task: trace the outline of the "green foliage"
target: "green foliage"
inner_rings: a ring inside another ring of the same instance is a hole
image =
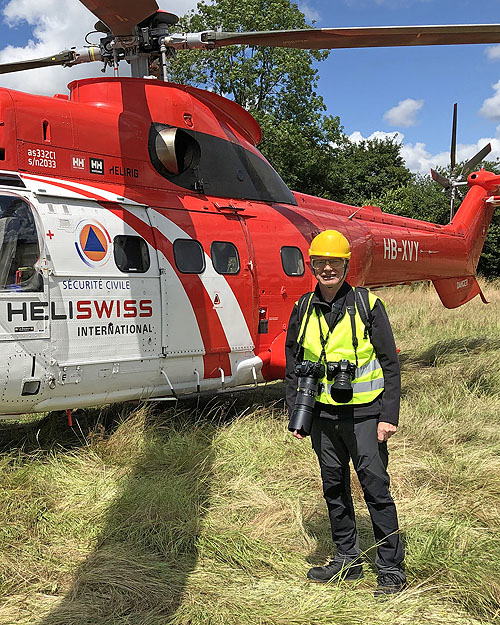
[[[315,93],[318,73],[312,63],[326,59],[329,52],[267,47],[229,46],[209,51],[196,50],[183,53],[172,65],[170,72],[173,81],[186,82],[209,89],[232,99],[250,112],[265,111],[283,120],[292,118],[299,124],[309,120],[308,107],[314,116],[325,109],[322,98]],[[213,4],[200,1],[196,12],[192,11],[180,20],[178,29],[194,32],[209,29],[231,32],[310,28],[296,5],[286,0],[219,0]]]
[[[364,203],[380,206],[386,212],[440,224],[448,223],[450,212],[450,195],[442,192],[442,188],[433,181],[429,175],[416,174],[402,186],[384,189],[380,195],[368,196]],[[455,204],[458,208],[459,201]]]
[[[493,216],[479,263],[478,268],[478,272],[485,276],[491,277],[500,276],[500,211],[497,209]]]
[[[277,121],[273,116],[266,113],[260,113],[255,116],[263,129],[263,139],[260,148],[262,152],[280,174],[290,188],[313,195],[337,200],[341,197],[342,181],[342,173],[340,168],[335,165],[339,150],[332,147],[331,143],[337,143],[343,140],[342,130],[339,118],[325,118],[322,125],[317,124],[299,125],[292,121],[281,120]]]
[[[375,139],[362,141],[358,144],[347,142],[341,146],[335,166],[339,171],[338,177],[342,182],[338,199],[344,202],[358,206],[368,203],[368,199],[380,194],[393,192],[410,183],[412,178],[409,170],[405,167],[403,159],[400,153],[401,148],[399,143],[395,140],[387,139],[382,141]]]
[[[231,46],[213,51],[192,51],[181,53],[171,69],[172,80],[210,89],[234,100],[254,115],[264,132],[260,149],[292,189],[352,204],[361,204],[364,198],[379,194],[385,189],[393,189],[408,182],[410,175],[401,158],[399,145],[392,141],[364,141],[356,145],[347,140],[338,117],[325,115],[325,106],[322,98],[317,92],[318,71],[315,64],[327,58],[329,52],[264,47]],[[232,32],[242,31],[309,28],[308,24],[298,7],[287,0],[219,0],[212,4],[198,3],[197,11],[190,13],[182,19],[179,28],[194,32],[209,28]]]
[[[171,80],[210,89],[235,101],[255,116],[263,131],[263,140],[259,148],[281,175],[290,188],[325,197],[338,197],[340,189],[338,168],[332,167],[338,151],[333,145],[345,144],[346,138],[341,128],[339,118],[325,115],[326,108],[322,98],[317,92],[318,71],[314,64],[327,58],[329,52],[265,47],[229,46],[211,51],[190,51],[180,54],[171,68]],[[219,0],[215,4],[198,3],[197,12],[192,12],[182,19],[179,28],[194,31],[206,29],[221,29],[228,32],[263,30],[310,28],[298,7],[287,0]]]

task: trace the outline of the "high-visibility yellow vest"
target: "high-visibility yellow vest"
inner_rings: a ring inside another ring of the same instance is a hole
[[[332,397],[330,390],[334,382],[327,380],[326,374],[319,382],[316,400],[324,404],[339,405],[365,404],[373,401],[384,391],[384,379],[381,366],[369,337],[365,331],[365,326],[356,307],[355,322],[355,328],[358,345],[356,349],[358,361],[355,377],[352,381],[353,391],[353,398],[348,402],[344,403],[336,402]],[[303,317],[299,333],[299,337],[303,336],[304,360],[318,361],[322,352],[319,325],[321,323],[323,337],[328,339],[325,348],[326,362],[335,362],[344,359],[354,364],[356,358],[353,345],[353,335],[350,315],[347,310],[329,335],[328,325],[322,313],[318,316],[315,308],[308,314],[312,298],[311,294],[306,311]],[[371,311],[378,298],[369,292],[369,303]]]

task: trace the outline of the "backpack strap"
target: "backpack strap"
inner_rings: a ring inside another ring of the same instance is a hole
[[[310,305],[314,292],[309,292],[302,295],[298,301],[297,305],[298,309],[298,324],[299,332],[305,314],[307,314],[306,320],[304,326],[303,332],[297,340],[297,344],[296,359],[297,359],[302,348],[303,343],[308,322],[313,310],[313,306]]]
[[[365,327],[364,336],[365,341],[369,336],[371,339],[373,320],[373,318],[369,300],[369,294],[367,289],[363,287],[356,287],[354,288],[356,306],[362,321]]]

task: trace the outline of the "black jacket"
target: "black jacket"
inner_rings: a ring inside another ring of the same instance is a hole
[[[401,387],[399,360],[391,327],[384,305],[378,300],[372,310],[372,323],[371,340],[381,365],[384,377],[384,390],[380,396],[371,403],[365,404],[338,406],[329,405],[316,402],[315,409],[315,415],[332,419],[345,418],[364,418],[376,415],[380,421],[398,425]],[[295,402],[297,383],[295,371],[298,335],[300,327],[298,316],[298,307],[296,303],[292,311],[289,322],[285,347],[286,359],[286,398],[288,410],[291,416]],[[331,322],[333,302],[342,305],[343,314],[346,314],[346,295],[353,288],[345,281],[330,304],[323,299],[318,284],[315,289],[311,304],[317,306],[325,316],[327,323]]]

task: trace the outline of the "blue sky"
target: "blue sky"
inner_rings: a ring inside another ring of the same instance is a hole
[[[339,115],[346,132],[353,139],[397,133],[408,165],[414,171],[428,171],[429,167],[448,164],[453,102],[458,102],[458,159],[469,158],[489,140],[493,145],[492,158],[500,157],[500,47],[476,45],[348,50],[332,51],[329,58],[319,65],[320,75],[319,91],[324,98],[330,114]],[[500,0],[385,0],[298,0],[299,7],[321,27],[500,22]],[[0,3],[0,62],[48,55],[68,47],[84,45],[84,37],[96,20],[77,0],[5,0]],[[0,77],[0,85],[33,92],[51,94],[65,91],[67,83],[76,78],[101,75],[99,63],[70,69],[50,68]],[[160,8],[181,14],[196,4],[191,0],[159,0]]]

